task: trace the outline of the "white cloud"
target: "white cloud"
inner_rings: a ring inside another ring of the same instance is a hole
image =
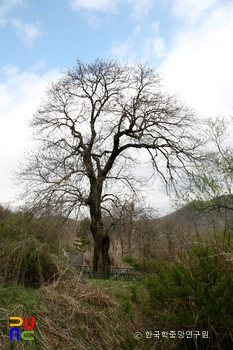
[[[93,0],[70,0],[69,2],[71,7],[73,10],[82,12],[87,21],[93,29],[97,28],[101,22],[99,14],[116,14],[118,11],[118,1],[120,0],[97,0],[99,1]]]
[[[152,43],[153,47],[153,52],[156,56],[160,58],[165,56],[166,52],[166,48],[165,41],[163,37],[157,37],[157,39],[156,37]]]
[[[138,35],[140,35],[141,31],[141,27],[142,26],[138,25],[133,28],[133,34],[127,38],[123,41],[122,42],[116,41],[113,42],[111,47],[109,51],[109,54],[115,58],[120,59],[118,60],[123,61],[125,60],[133,62],[133,61],[137,60],[138,56],[137,49],[136,51],[135,44],[137,43],[138,39]]]
[[[25,2],[25,0],[0,0],[0,26],[6,26],[4,25],[9,24],[12,26],[16,29],[17,34],[25,45],[32,46],[33,46],[34,42],[41,34],[41,32],[40,27],[38,23],[25,23],[20,19],[9,19],[9,14],[12,9],[17,6],[23,6]]]
[[[115,12],[116,10],[116,0],[70,0],[70,4],[73,9],[76,10],[80,11],[81,10],[93,11],[108,12]]]
[[[156,21],[157,22],[153,22],[150,26],[148,35],[144,38],[142,47],[143,47],[144,52],[144,56],[143,58],[148,61],[148,57],[154,56],[157,58],[162,58],[166,56],[167,49],[166,46],[165,39],[159,34],[159,30],[160,22]]]
[[[56,70],[52,70],[40,75],[35,68],[27,71],[20,71],[17,67],[10,65],[6,65],[0,69],[0,93],[1,97],[0,102],[0,172],[1,176],[0,187],[0,203],[12,201],[14,196],[18,190],[12,183],[10,179],[9,173],[17,167],[19,161],[24,161],[24,151],[31,148],[32,143],[29,131],[27,127],[27,122],[35,111],[43,95],[48,82],[59,77],[61,73]],[[39,70],[41,65],[36,65]]]
[[[126,39],[122,42],[114,41],[110,50],[110,54],[117,58],[121,60],[130,60],[128,61],[142,60],[149,61],[152,56],[159,58],[164,58],[167,53],[167,49],[166,45],[165,40],[159,33],[159,28],[160,24],[157,20],[149,25],[147,35],[143,32],[143,26],[136,26],[134,29],[133,34]]]
[[[145,18],[148,16],[149,12],[153,6],[154,6],[156,1],[154,0],[127,0],[127,2],[131,5],[132,9],[132,13],[131,16],[137,20],[140,20]]]
[[[12,19],[11,21],[11,25],[17,30],[17,34],[20,38],[23,43],[28,46],[33,46],[33,45],[35,41],[41,34],[41,32],[40,27],[38,23],[22,23],[24,22],[20,19]]]
[[[24,1],[22,0],[1,0],[0,7],[0,25],[4,26],[7,22],[8,21],[7,16],[11,9],[16,6],[19,5],[23,5]]]
[[[148,15],[150,10],[155,4],[155,0],[70,0],[70,5],[72,9],[79,11],[83,11],[91,13],[96,12],[115,14],[117,14],[119,9],[122,4],[131,6],[131,17],[137,20],[141,20],[145,19]],[[93,13],[90,20],[88,16],[88,20],[92,25],[93,19]]]
[[[199,20],[205,15],[207,14],[207,12],[214,8],[214,6],[220,1],[216,0],[175,0],[173,3],[173,13],[177,18],[181,18],[183,20],[187,23],[192,24],[196,23]]]
[[[137,59],[137,57],[134,46],[134,41],[133,37],[130,37],[123,41],[124,42],[114,41],[112,44],[112,46],[109,53],[110,53],[110,55],[119,60],[122,61],[126,60],[131,62]]]
[[[229,6],[220,6],[211,12],[207,18],[196,29],[189,29],[186,27],[178,31],[173,38],[173,46],[160,68],[165,78],[165,83],[173,92],[180,91],[182,97],[201,113],[206,115],[229,114],[233,105],[232,97],[233,83],[233,72],[232,68],[233,56],[233,45],[232,41],[233,25],[233,5]]]

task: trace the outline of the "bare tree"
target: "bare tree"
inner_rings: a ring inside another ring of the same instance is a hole
[[[153,218],[148,214],[152,214],[152,210],[138,194],[134,194],[123,198],[122,199],[118,198],[113,200],[110,207],[108,207],[109,215],[106,217],[104,217],[104,223],[105,229],[112,238],[111,243],[111,249],[115,254],[121,250],[121,259],[126,252],[132,254],[135,249],[139,252],[140,251],[139,246],[142,245],[142,241],[146,234],[148,234],[148,223]]]
[[[233,208],[233,197],[232,193],[233,189],[233,151],[232,147],[228,145],[230,133],[229,130],[233,121],[222,117],[218,117],[215,119],[207,119],[205,130],[206,135],[209,140],[209,147],[206,152],[206,157],[205,166],[197,165],[192,172],[186,175],[183,182],[184,185],[180,187],[180,193],[177,193],[177,206],[183,206],[190,202],[194,209],[203,211],[205,209],[205,213],[213,211],[217,209],[226,209],[232,212]]]
[[[98,59],[91,64],[85,64],[79,60],[74,68],[67,71],[62,78],[48,87],[45,98],[34,115],[31,124],[35,131],[35,137],[38,141],[38,149],[28,155],[28,164],[20,168],[19,175],[21,181],[26,182],[24,197],[29,205],[35,208],[62,208],[68,215],[79,206],[89,207],[91,220],[91,231],[95,242],[93,264],[93,271],[110,269],[109,247],[110,241],[108,234],[104,233],[102,215],[105,202],[124,190],[125,186],[134,191],[139,180],[135,167],[140,165],[139,150],[144,159],[150,160],[151,177],[155,173],[160,176],[166,187],[175,182],[175,178],[182,171],[188,171],[189,164],[198,160],[200,140],[195,135],[198,125],[194,112],[178,101],[175,97],[162,92],[159,75],[149,65],[140,63],[131,66],[112,61]]]

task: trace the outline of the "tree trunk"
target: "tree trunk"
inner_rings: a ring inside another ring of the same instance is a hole
[[[93,272],[110,272],[111,268],[111,263],[109,255],[110,239],[108,235],[104,233],[103,221],[102,217],[101,208],[101,199],[102,186],[95,183],[95,186],[91,186],[90,201],[90,207],[91,223],[90,227],[94,240],[94,245],[93,268]]]
[[[109,236],[104,234],[102,218],[91,217],[91,229],[94,240],[94,246],[93,267],[93,271],[96,272],[110,272],[111,268],[111,263],[110,259],[109,254],[110,241]]]

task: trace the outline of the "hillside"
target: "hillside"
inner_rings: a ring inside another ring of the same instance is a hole
[[[211,202],[198,203],[194,202],[186,206],[167,215],[157,219],[157,228],[162,230],[164,227],[169,226],[176,228],[181,228],[191,233],[196,232],[202,234],[206,234],[214,231],[218,231],[223,229],[226,225],[231,228],[233,224],[233,205],[232,196],[222,196],[214,198]]]
[[[133,250],[120,261],[135,265],[142,277],[141,283],[121,281],[88,279],[79,271],[67,265],[60,248],[62,233],[69,234],[69,225],[58,231],[60,218],[53,217],[33,218],[29,221],[25,219],[25,213],[14,213],[2,210],[0,206],[0,349],[7,350],[134,350],[138,349],[149,350],[159,349],[196,350],[212,349],[227,350],[232,348],[232,332],[233,304],[228,302],[232,298],[233,282],[232,278],[233,266],[233,240],[230,231],[225,230],[211,235],[203,234],[212,228],[208,221],[217,214],[216,225],[223,225],[225,214],[231,219],[231,211],[215,210],[205,216],[203,211],[187,207],[155,220],[142,219],[135,222],[132,228]],[[25,341],[23,337],[23,328],[13,334],[9,321],[12,316],[21,318],[34,316],[35,322],[31,335],[33,339]],[[204,232],[192,242],[191,230],[195,233],[197,226]],[[185,335],[195,331],[196,337],[179,338],[179,332]],[[153,336],[156,332],[164,335],[159,338]],[[128,231],[123,227],[126,239]],[[186,247],[182,254],[181,247]]]
[[[133,283],[117,281],[105,281],[101,284],[92,279],[86,279],[76,268],[68,267],[66,261],[58,254],[49,253],[49,245],[42,244],[34,237],[24,233],[10,238],[1,236],[0,247],[0,348],[6,350],[14,349],[43,350],[131,350],[137,347],[137,341],[134,337],[134,332],[139,329],[146,331],[149,326],[149,319],[145,313],[148,297],[144,286],[137,283]],[[24,326],[17,327],[17,332],[10,326],[9,317],[30,317],[34,317],[35,324],[30,334],[23,334]],[[142,340],[143,349],[150,350],[150,342]],[[26,342],[23,336],[31,339]]]

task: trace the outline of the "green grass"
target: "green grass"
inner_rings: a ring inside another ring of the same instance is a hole
[[[48,305],[42,291],[37,290],[29,288],[25,288],[21,286],[12,285],[0,284],[0,306],[1,304],[0,313],[0,333],[3,339],[3,345],[5,346],[9,345],[11,349],[39,349],[43,348],[40,339],[40,337],[36,336],[37,332],[36,327],[34,328],[35,332],[35,336],[34,341],[20,341],[15,340],[11,341],[9,339],[10,322],[9,317],[14,316],[21,317],[22,319],[26,316],[34,316],[37,322],[38,309],[38,305],[41,305],[41,312],[47,309]],[[23,331],[23,326],[21,326],[19,330]]]
[[[144,286],[128,282],[114,281],[93,281],[89,283],[79,281],[79,285],[76,279],[67,280],[63,279],[55,286],[50,285],[37,289],[27,288],[15,285],[0,284],[0,336],[3,339],[2,344],[7,349],[39,349],[49,350],[58,349],[74,349],[106,350],[110,349],[121,350],[131,350],[135,348],[140,344],[144,350],[152,350],[150,342],[146,339],[138,341],[134,339],[134,332],[139,331],[145,332],[144,325],[141,321],[141,307],[145,300],[140,298]],[[9,316],[18,316],[22,318],[25,316],[35,316],[35,337],[34,341],[9,341]]]

